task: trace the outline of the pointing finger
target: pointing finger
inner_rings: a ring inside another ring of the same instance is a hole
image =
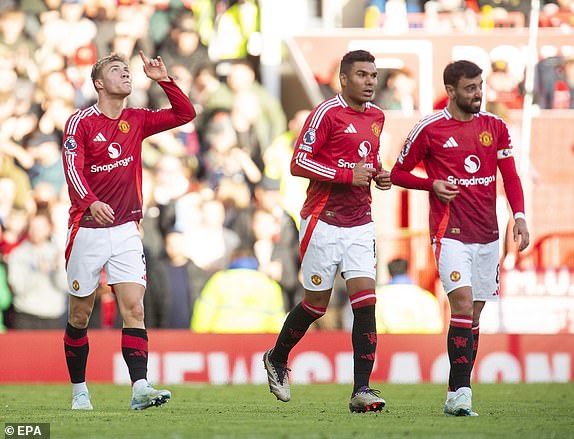
[[[149,59],[147,58],[142,50],[141,51],[140,49],[139,54],[141,58],[144,63],[145,64],[149,64]]]

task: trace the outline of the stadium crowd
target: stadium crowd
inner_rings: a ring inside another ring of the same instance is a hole
[[[259,6],[255,0],[4,0],[0,2],[0,168],[0,330],[64,328],[67,297],[63,264],[69,203],[61,160],[62,131],[65,121],[74,110],[94,104],[96,96],[90,77],[91,67],[99,57],[116,51],[130,58],[134,89],[129,98],[129,106],[159,108],[166,106],[165,95],[143,73],[136,57],[139,49],[162,57],[175,80],[191,99],[198,113],[197,119],[177,129],[150,137],[144,145],[144,218],[141,225],[148,269],[147,322],[149,327],[189,328],[193,319],[216,333],[217,329],[193,314],[196,300],[203,306],[215,307],[218,288],[225,288],[223,282],[206,282],[216,273],[224,274],[229,267],[243,268],[239,274],[251,277],[255,268],[281,294],[270,299],[270,307],[287,312],[299,301],[303,290],[299,281],[298,214],[305,195],[305,180],[292,177],[289,172],[292,144],[310,110],[303,109],[287,117],[280,101],[258,82]],[[543,108],[574,108],[574,53],[549,55],[539,65],[541,80],[547,80],[548,95],[539,94]],[[389,74],[378,102],[384,109],[401,109],[408,113],[414,110],[411,73],[406,70]],[[520,104],[522,78],[509,77],[506,60],[493,60],[493,72],[488,79],[495,101],[507,100],[508,109]],[[372,13],[387,14],[399,3],[411,12],[432,11],[432,3],[443,9],[454,3],[465,8],[482,2],[421,2],[391,0],[371,1],[365,13],[365,25],[383,23]],[[106,328],[119,324],[113,295],[102,273],[96,309],[89,326]],[[562,0],[545,7],[546,25],[564,25],[549,16],[572,18],[572,2]],[[234,298],[239,307],[250,307],[254,302],[247,296]],[[268,309],[250,309],[251,316],[267,314]]]

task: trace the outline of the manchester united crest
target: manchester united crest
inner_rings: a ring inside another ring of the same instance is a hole
[[[479,136],[479,140],[482,145],[486,147],[488,147],[492,144],[493,140],[492,134],[491,133],[487,131],[483,131]]]
[[[120,120],[118,123],[118,127],[120,131],[124,133],[128,133],[130,129],[130,126],[128,122],[124,120]]]
[[[374,122],[371,126],[371,129],[373,133],[376,137],[379,137],[381,133],[381,127],[378,123]]]
[[[460,272],[456,271],[452,271],[454,272],[451,272],[450,277],[451,281],[456,282],[458,282],[460,280],[461,276]]]
[[[311,280],[314,285],[320,285],[322,282],[322,278],[318,275],[316,274],[311,276]]]
[[[73,287],[74,291],[78,291],[80,289],[80,285],[78,281],[76,280],[75,279],[72,283],[72,289]]]

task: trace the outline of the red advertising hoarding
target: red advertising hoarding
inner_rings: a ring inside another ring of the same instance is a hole
[[[227,335],[219,334],[194,334],[187,331],[165,330],[150,330],[149,379],[158,384],[204,383],[217,384],[266,384],[266,374],[261,360],[263,352],[274,344],[276,336],[272,334]],[[574,334],[540,335],[481,335],[479,356],[475,365],[473,380],[477,382],[570,382],[573,378]],[[372,380],[395,383],[445,382],[448,375],[448,361],[445,351],[445,335],[379,335],[377,358]],[[0,383],[39,382],[69,382],[63,352],[63,331],[15,331],[0,335]],[[290,360],[292,383],[350,383],[352,379],[352,352],[350,334],[345,332],[317,332],[310,332],[293,351]],[[89,332],[90,350],[87,375],[88,382],[130,383],[120,348],[120,331],[93,330]]]

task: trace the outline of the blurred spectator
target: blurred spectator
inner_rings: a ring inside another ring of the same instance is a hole
[[[137,107],[149,107],[149,101],[150,89],[153,87],[161,88],[156,83],[148,78],[141,66],[141,59],[139,54],[130,56],[129,61],[129,67],[132,86],[132,93],[127,97],[128,106]],[[165,135],[170,135],[170,130],[164,132],[155,134],[160,136]],[[126,53],[121,51],[117,51],[117,53]]]
[[[215,97],[219,96],[224,91],[220,91],[224,86],[216,74],[215,67],[211,64],[205,64],[198,67],[193,82],[193,95],[196,101],[196,105],[203,111],[206,109],[213,109],[218,108],[219,102],[214,102]]]
[[[0,14],[7,10],[11,9],[16,7],[16,0],[3,0],[0,4]]]
[[[73,85],[68,81],[64,68],[57,68],[54,66],[53,68],[42,70],[38,82],[38,93],[40,97],[43,112],[38,125],[39,130],[44,133],[53,133],[56,131],[61,137],[65,122],[69,114],[73,113],[73,105],[76,95],[76,91]]]
[[[34,77],[37,69],[33,61],[32,55],[37,46],[34,40],[25,32],[26,16],[23,11],[16,9],[8,9],[0,14],[0,57],[3,61],[6,67],[12,68],[17,73],[19,77],[27,78]]]
[[[73,101],[65,99],[54,99],[54,100],[43,101],[44,111],[38,125],[39,130],[45,133],[52,133],[56,132],[61,137],[63,132],[66,116],[73,113]]]
[[[19,79],[15,71],[4,66],[0,68],[0,154],[6,154],[15,160],[19,166],[31,166],[33,160],[26,152],[23,147],[24,139],[32,134],[36,128],[38,123],[38,117],[33,110],[31,105],[33,92],[33,84],[27,80]]]
[[[263,171],[262,149],[257,134],[257,122],[260,117],[259,107],[256,95],[252,92],[247,90],[238,92],[234,97],[230,114],[233,127],[237,135],[238,143],[239,148],[246,152],[260,171]]]
[[[229,66],[229,71],[226,77],[226,84],[211,94],[210,99],[210,109],[224,109],[231,110],[233,104],[234,96],[244,91],[248,91],[252,93],[256,96],[259,107],[259,117],[255,125],[258,139],[262,150],[266,149],[274,138],[283,133],[286,128],[286,117],[280,102],[277,98],[272,95],[256,80],[256,75],[254,70],[250,63],[244,60],[237,60]]]
[[[3,223],[1,215],[0,218],[0,334],[6,330],[6,326],[8,313],[12,300],[12,295],[9,287],[7,275],[7,269],[5,261],[5,256],[3,252],[3,247],[2,243],[4,242],[3,233]],[[0,194],[2,189],[0,186]]]
[[[40,182],[34,189],[32,194],[34,205],[34,213],[38,214],[42,213],[48,215],[52,218],[52,211],[54,207],[58,201],[58,195],[51,184],[47,182]]]
[[[142,240],[147,269],[163,256],[164,247],[163,236],[167,231],[173,227],[174,218],[170,218],[170,224],[163,228],[161,222],[161,209],[154,197],[155,183],[155,177],[153,173],[150,169],[144,167],[142,171],[142,205],[143,217],[140,223],[142,234]]]
[[[264,173],[267,177],[280,182],[280,188],[281,196],[280,203],[287,212],[298,222],[300,211],[304,203],[306,190],[309,181],[292,175],[290,169],[290,165],[295,145],[294,144],[297,139],[306,119],[311,112],[307,108],[296,112],[289,121],[288,126],[288,130],[276,137],[272,143],[265,151],[263,157],[265,166]]]
[[[206,47],[201,43],[199,35],[197,31],[197,24],[192,13],[184,13],[178,17],[175,24],[171,29],[168,36],[163,42],[159,49],[160,54],[167,65],[174,65],[179,64],[185,66],[193,77],[199,67],[210,62]]]
[[[38,132],[27,141],[27,150],[34,161],[32,166],[27,169],[33,189],[41,183],[47,183],[51,185],[56,193],[60,193],[65,184],[65,180],[60,150],[60,140],[54,135],[49,135]]]
[[[136,49],[137,37],[131,28],[132,24],[128,22],[123,22],[119,21],[115,23],[114,36],[111,42],[111,53],[118,53],[124,55],[128,59],[132,58]],[[135,71],[131,70],[129,71],[133,73]]]
[[[58,53],[71,60],[79,47],[89,45],[98,32],[95,23],[84,16],[84,6],[82,0],[62,0],[58,12],[53,14],[42,23],[37,36],[37,40],[42,52],[47,55],[52,52]]]
[[[416,86],[415,80],[411,72],[406,69],[396,69],[389,72],[382,88],[375,98],[375,104],[384,109],[391,110],[399,110],[408,115],[412,115],[416,107],[414,97]]]
[[[49,211],[53,226],[52,240],[59,248],[63,255],[65,249],[68,231],[68,223],[70,203],[67,193],[67,186],[63,187],[60,193],[54,193],[53,188],[47,183],[40,183],[34,191],[34,199],[37,211]]]
[[[248,247],[253,245],[252,219],[253,202],[251,192],[247,183],[243,181],[238,181],[228,177],[224,177],[220,181],[215,194],[216,199],[222,203],[225,211],[225,215],[224,226],[234,231],[240,239],[240,246],[246,246]]]
[[[96,25],[98,31],[92,41],[95,49],[97,59],[109,53],[115,32],[115,26],[118,4],[117,0],[85,0],[85,7],[84,12],[86,17],[93,21]]]
[[[9,308],[12,301],[12,297],[8,283],[6,265],[4,261],[1,252],[0,255],[0,334],[6,331],[5,319],[4,317],[6,312]],[[0,223],[0,240],[1,242],[2,227]]]
[[[490,101],[485,104],[485,110],[500,117],[502,119],[508,123],[509,120],[508,107],[502,103],[500,103],[496,101]]]
[[[332,65],[329,76],[324,79],[318,78],[319,89],[320,89],[325,100],[333,97],[341,92],[341,86],[339,76],[339,63],[337,62]]]
[[[0,192],[2,195],[0,198],[0,226],[4,224],[12,211],[14,204],[15,195],[16,189],[16,184],[12,179],[0,176]],[[0,235],[0,243],[4,240]]]
[[[279,284],[263,273],[257,270],[257,261],[251,249],[242,249],[236,251],[228,267],[214,274],[207,282],[195,304],[191,325],[191,330],[199,333],[278,333],[285,317],[284,306],[281,291]]]
[[[238,247],[240,243],[240,239],[236,232],[224,226],[225,218],[225,211],[222,203],[218,199],[204,200],[201,206],[201,213],[200,222],[193,227],[187,227],[184,233],[186,242],[186,255],[198,266],[205,271],[212,272],[222,269],[228,265],[232,254]]]
[[[112,49],[106,52],[115,51],[123,54],[129,59],[133,55],[138,53],[136,49],[140,49],[147,53],[155,53],[155,48],[151,36],[154,30],[150,28],[150,19],[154,12],[154,5],[147,1],[118,1],[115,19],[115,35],[112,44]],[[116,44],[117,50],[113,49]]]
[[[565,58],[561,55],[557,53],[553,53],[549,56],[543,57],[536,66],[535,85],[535,101],[542,109],[561,108],[570,108],[570,96],[568,82],[566,75],[567,71],[571,74],[571,67],[569,66],[568,71],[566,68]]]
[[[215,190],[218,186],[220,181],[223,177],[229,177],[236,181],[246,181],[251,187],[261,180],[261,172],[259,168],[247,152],[239,147],[237,135],[232,123],[231,117],[226,111],[221,111],[216,113],[208,123],[205,133],[205,141],[208,148],[204,158],[205,172],[205,178],[208,183],[209,187]]]
[[[509,109],[521,109],[523,105],[522,84],[521,80],[513,75],[509,69],[508,62],[503,59],[498,59],[492,62],[491,71],[487,76],[486,81],[486,102],[497,102],[505,106]]]
[[[66,276],[64,268],[64,256],[58,251],[58,247],[50,239],[52,231],[52,224],[50,218],[44,214],[38,214],[30,219],[27,236],[20,245],[11,252],[7,258],[8,270],[8,279],[14,296],[13,301],[14,306],[13,327],[17,329],[60,329],[63,324],[63,317],[66,310]]]
[[[29,205],[31,186],[29,178],[27,174],[22,168],[18,166],[14,158],[15,153],[15,148],[13,143],[0,138],[0,180],[6,179],[11,180],[14,184],[9,186],[7,182],[2,185],[9,191],[2,193],[2,198],[7,197],[5,200],[8,200],[9,193],[13,193],[13,206],[20,209],[27,209]]]
[[[531,6],[531,1],[502,0],[475,0],[482,15],[489,15],[491,24],[482,23],[481,27],[494,27],[494,21],[495,17],[500,17],[506,15],[510,12],[519,12],[523,14],[526,22],[528,22]]]
[[[259,270],[267,274],[281,285],[287,313],[303,298],[303,288],[299,280],[300,262],[298,229],[294,220],[284,209],[281,205],[280,181],[264,178],[260,184],[255,188],[255,203],[257,207],[253,214],[254,251],[259,263]]]
[[[74,100],[74,107],[83,108],[87,107],[95,103],[97,96],[91,78],[91,74],[92,66],[96,63],[97,59],[96,46],[91,44],[77,49],[72,62],[66,67],[66,75],[69,81],[72,85],[75,91]]]
[[[3,229],[0,244],[0,253],[5,257],[7,256],[22,243],[26,236],[28,225],[28,212],[23,209],[14,208],[10,210],[6,218],[4,218],[2,223]]]
[[[397,258],[390,261],[387,266],[391,280],[386,284],[377,287],[376,319],[378,333],[441,333],[444,327],[440,303],[434,295],[415,284],[408,274],[408,263],[406,259]]]
[[[539,25],[542,27],[563,27],[568,28],[574,26],[574,0],[558,0],[554,1],[547,1],[542,8],[539,21]]]
[[[148,267],[148,284],[146,293],[144,297],[146,312],[145,318],[146,327],[161,328],[189,328],[195,302],[198,297],[207,279],[207,274],[191,261],[186,255],[186,243],[182,233],[173,231],[166,234],[165,239],[165,254],[159,261]]]
[[[569,92],[570,104],[569,108],[574,109],[574,55],[570,55],[572,56],[567,57],[564,64],[564,73],[565,81],[568,87]]]
[[[155,183],[153,187],[153,198],[158,205],[167,205],[170,201],[178,198],[187,193],[190,187],[190,183],[188,171],[180,158],[169,154],[163,154],[155,166]]]
[[[170,70],[170,74],[187,96],[195,100],[193,92],[194,77],[192,75],[188,67],[184,64],[171,64]],[[160,87],[151,87],[149,90],[150,103],[153,108],[164,108],[169,105],[169,102],[162,91]]]
[[[479,25],[475,12],[478,8],[464,0],[431,0],[424,3],[424,29],[435,32],[439,31],[446,32],[459,31],[470,32]]]
[[[255,0],[215,0],[215,15],[213,31],[209,43],[209,57],[213,61],[244,59],[249,55],[256,56],[260,55],[259,8]]]

